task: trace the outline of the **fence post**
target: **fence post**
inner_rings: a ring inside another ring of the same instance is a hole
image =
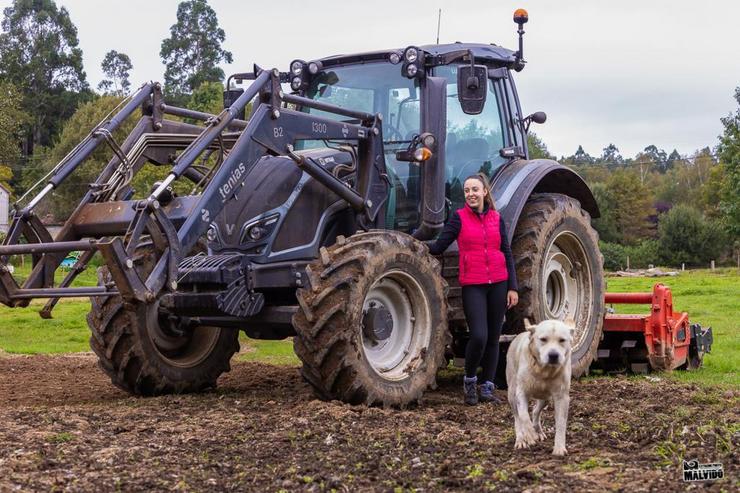
[[[711,269],[713,272],[715,269],[715,261],[713,260],[711,260],[711,265],[710,263]]]

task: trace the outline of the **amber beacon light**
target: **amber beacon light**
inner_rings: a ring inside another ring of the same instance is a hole
[[[515,23],[520,24],[522,24],[527,23],[528,19],[528,12],[524,9],[517,9],[514,13],[513,19]]]
[[[519,49],[515,55],[515,62],[514,69],[517,71],[521,71],[526,63],[523,56],[523,36],[525,32],[523,28],[523,25],[528,22],[528,12],[524,9],[518,9],[514,12],[513,19],[518,26],[517,32],[519,36]]]

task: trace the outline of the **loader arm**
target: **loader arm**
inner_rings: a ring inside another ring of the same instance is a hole
[[[149,101],[152,114],[151,125],[157,130],[162,128],[161,110],[188,116],[188,110],[166,107],[157,95],[159,85],[145,85],[124,108],[83,142],[71,159],[61,163],[47,185],[25,208],[16,211],[8,237],[0,249],[0,302],[10,306],[26,304],[30,298],[74,296],[108,296],[119,294],[129,302],[151,302],[163,288],[177,289],[177,265],[204,234],[228,201],[237,196],[254,164],[266,155],[286,155],[291,157],[301,169],[349,203],[356,213],[360,228],[382,227],[383,210],[389,185],[385,167],[380,116],[350,110],[297,96],[283,94],[280,88],[280,72],[273,70],[256,73],[253,84],[228,108],[208,120],[206,128],[196,136],[174,162],[168,177],[144,200],[123,200],[114,193],[105,199],[134,214],[123,234],[113,235],[99,224],[91,228],[86,219],[100,222],[100,215],[86,213],[96,201],[95,190],[110,180],[126,157],[121,153],[108,164],[65,225],[58,241],[54,241],[32,211],[43,197],[58,186],[104,141],[110,141],[110,133],[137,107]],[[236,116],[259,93],[259,103],[224,160],[207,182],[201,195],[186,201],[187,210],[179,209],[173,218],[171,204],[161,202],[169,186],[181,177],[196,173],[192,167],[197,158],[229,129]],[[295,142],[303,139],[355,141],[358,147],[359,161],[357,184],[354,188],[325,170],[320,164],[293,152]],[[54,271],[65,256],[72,250],[101,252],[118,289],[52,287]],[[145,236],[151,239],[162,253],[147,279],[141,279],[133,267],[133,255]],[[8,255],[32,253],[37,257],[33,273],[22,289],[5,267]],[[281,107],[284,102],[310,107],[347,117],[347,123]],[[23,236],[32,246],[19,244]],[[86,231],[85,240],[76,231]],[[131,147],[133,137],[125,141]],[[94,234],[105,229],[106,235]]]

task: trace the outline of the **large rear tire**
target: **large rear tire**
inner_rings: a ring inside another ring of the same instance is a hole
[[[602,335],[604,308],[604,288],[603,259],[598,246],[598,236],[590,223],[590,217],[577,200],[561,194],[534,194],[525,205],[515,231],[512,247],[520,289],[520,301],[517,309],[509,312],[517,332],[523,330],[523,319],[528,318],[534,324],[547,319],[574,320],[576,328],[572,348],[572,376],[577,377],[586,374],[591,363],[595,358]]]
[[[439,262],[430,255],[426,246],[406,234],[393,231],[373,231],[354,235],[349,238],[339,237],[335,245],[321,249],[321,257],[307,267],[309,286],[296,292],[301,309],[292,317],[296,335],[294,342],[295,351],[303,363],[302,374],[321,398],[372,405],[405,406],[418,400],[428,387],[434,387],[437,369],[446,363],[444,352],[450,337],[447,326],[447,285],[441,275]]]
[[[229,362],[233,354],[239,350],[238,330],[213,327],[200,327],[184,330],[171,326],[158,315],[158,303],[126,305],[120,296],[91,298],[91,310],[87,317],[88,324],[91,330],[90,346],[98,357],[99,365],[111,379],[112,383],[122,389],[133,394],[149,396],[171,393],[184,393],[198,391],[215,386],[217,378],[223,373],[230,370]],[[134,259],[137,271],[143,276],[152,270],[155,257],[151,250],[138,251]],[[112,286],[112,280],[106,266],[98,270],[99,285]]]

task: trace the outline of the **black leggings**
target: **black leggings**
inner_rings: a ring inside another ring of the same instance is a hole
[[[470,378],[476,375],[478,366],[482,366],[482,375],[483,381],[494,381],[499,355],[499,339],[506,309],[507,297],[507,280],[492,284],[462,286],[462,297],[464,311],[470,335],[466,350],[465,365],[465,375]]]

